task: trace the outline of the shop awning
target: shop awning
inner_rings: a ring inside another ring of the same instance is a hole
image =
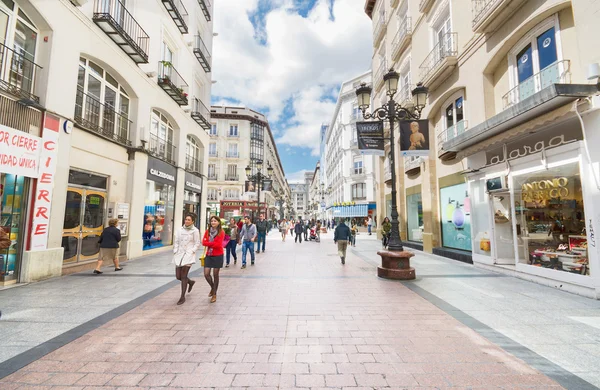
[[[366,217],[368,214],[368,204],[359,204],[361,205],[343,206],[335,206],[331,209],[333,209],[333,218],[343,218],[362,217]]]

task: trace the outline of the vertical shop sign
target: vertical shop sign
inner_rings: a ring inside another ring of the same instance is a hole
[[[59,118],[49,114],[45,115],[44,122],[39,170],[39,175],[35,195],[34,204],[33,221],[31,235],[31,250],[42,250],[47,249],[49,220],[51,208],[51,202],[56,170],[58,153],[59,125]]]

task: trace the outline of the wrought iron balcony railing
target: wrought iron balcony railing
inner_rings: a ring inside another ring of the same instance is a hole
[[[400,21],[398,31],[392,42],[392,55],[393,59],[398,59],[403,50],[406,46],[412,33],[412,23],[410,17],[406,16]]]
[[[378,68],[376,72],[373,76],[374,78],[375,90],[378,90],[381,85],[383,85],[383,77],[389,69],[388,70],[387,64],[387,60],[383,59]]]
[[[562,60],[552,64],[520,83],[503,96],[503,110],[531,96],[545,88],[553,84],[562,83],[571,83],[570,60]]]
[[[176,147],[170,142],[164,139],[160,138],[155,134],[150,134],[148,150],[152,155],[169,163],[175,164],[175,155]]]
[[[188,95],[187,93],[188,85],[174,67],[171,62],[165,61],[159,61],[158,66],[158,84],[171,98],[181,106],[188,105]]]
[[[135,63],[148,63],[149,39],[148,35],[131,14],[120,0],[95,0],[94,7],[93,20],[103,32],[107,34]]]
[[[229,158],[239,158],[239,151],[227,151],[226,153],[226,157]]]
[[[125,146],[130,146],[131,144],[129,137],[129,133],[132,122],[128,118],[126,114],[119,113],[110,105],[103,104],[97,99],[89,94],[85,94],[79,87],[76,94],[76,100],[74,117],[74,121],[80,126],[103,137],[111,140]]]
[[[209,157],[218,157],[218,152],[215,150],[209,150]]]
[[[381,11],[377,16],[374,22],[373,35],[373,39],[375,47],[377,47],[379,43],[385,34],[386,30],[387,22],[387,16],[385,11]]]
[[[443,35],[423,62],[420,67],[420,80],[425,81],[433,74],[446,58],[457,56],[457,33],[448,33]]]
[[[420,170],[423,160],[421,156],[414,156],[410,157],[405,157],[404,160],[404,169],[405,173],[418,173],[418,170]]]
[[[211,21],[212,16],[211,14],[212,10],[210,1],[208,0],[198,0],[198,2],[205,17],[207,21]]]
[[[20,100],[19,101],[27,105],[39,105],[39,97],[33,94],[35,83],[36,72],[43,69],[33,61],[34,57],[21,49],[11,49],[0,42],[0,89],[4,90]]]
[[[228,138],[239,138],[240,136],[239,137],[239,132],[236,133],[228,132],[227,135]]]
[[[194,54],[201,65],[205,72],[211,72],[211,64],[212,60],[211,55],[200,35],[196,35],[194,39],[194,48],[193,50]]]
[[[201,174],[202,174],[202,161],[199,160],[193,157],[188,154],[186,154],[186,158],[185,169],[190,172]]]
[[[212,126],[210,122],[210,110],[197,98],[193,98],[192,105],[191,116],[202,128],[206,130],[210,130]],[[210,136],[217,136],[217,134],[213,134],[209,133]]]
[[[225,181],[239,181],[239,176],[237,175],[231,175],[227,174],[225,177]]]
[[[209,171],[208,174],[208,180],[213,181],[217,181],[218,179],[218,173],[213,171]]]
[[[163,3],[169,14],[182,34],[188,33],[188,28],[187,24],[188,18],[188,13],[181,0],[162,0]]]
[[[443,143],[455,138],[461,134],[465,132],[466,129],[468,129],[468,120],[461,120],[454,125],[444,130],[438,134],[438,145],[442,145]]]

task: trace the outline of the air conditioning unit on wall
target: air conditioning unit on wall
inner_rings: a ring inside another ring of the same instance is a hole
[[[86,4],[89,0],[70,0],[72,4],[73,3],[76,6],[82,6]]]

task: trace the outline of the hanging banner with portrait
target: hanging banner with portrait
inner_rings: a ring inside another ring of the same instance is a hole
[[[363,155],[372,155],[383,156],[385,155],[384,148],[384,130],[383,121],[356,122],[358,148]]]
[[[429,120],[415,120],[411,121],[400,121],[400,147],[402,156],[428,156],[430,144],[429,139]]]
[[[245,181],[245,192],[256,192],[257,190],[255,183],[252,181]]]

